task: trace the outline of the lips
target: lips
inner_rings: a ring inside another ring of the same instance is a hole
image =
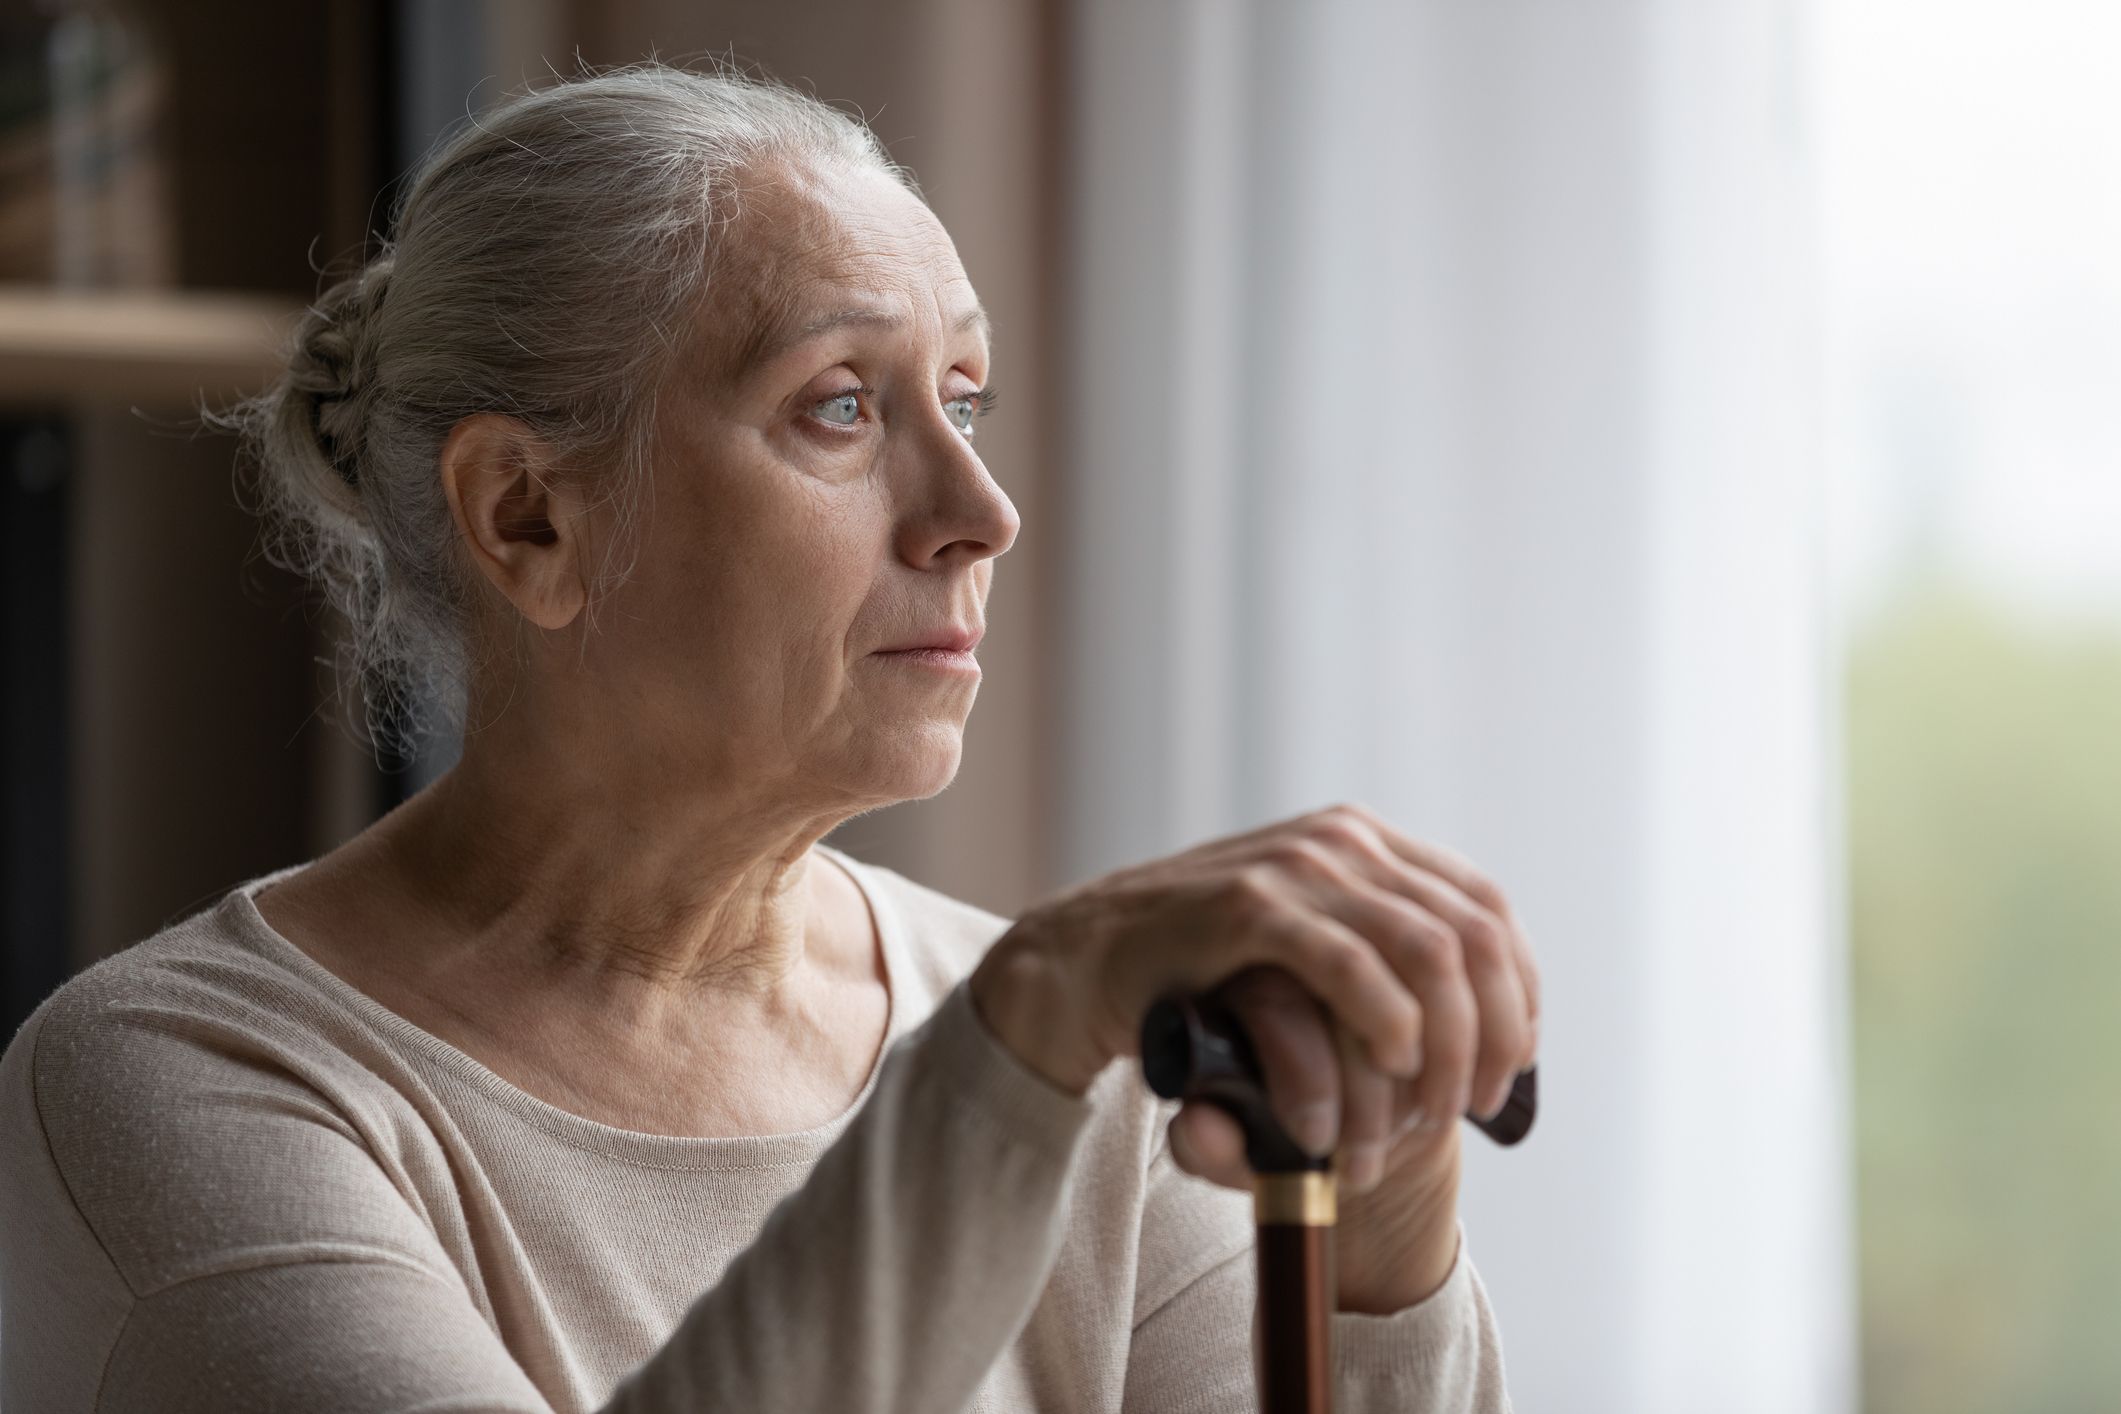
[[[984,628],[964,629],[945,627],[918,638],[876,651],[887,653],[932,649],[952,652],[971,653],[984,636]]]

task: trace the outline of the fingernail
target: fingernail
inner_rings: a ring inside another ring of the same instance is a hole
[[[1381,1147],[1374,1143],[1351,1146],[1347,1168],[1349,1188],[1358,1193],[1365,1192],[1374,1187],[1382,1175],[1384,1155]]]
[[[1298,1107],[1291,1135],[1306,1151],[1315,1156],[1324,1156],[1332,1150],[1338,1122],[1338,1107],[1331,1101],[1317,1101]]]

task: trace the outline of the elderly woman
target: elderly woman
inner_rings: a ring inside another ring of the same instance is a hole
[[[976,419],[992,403],[988,322],[945,231],[864,126],[806,96],[763,82],[645,66],[568,81],[509,101],[433,153],[404,199],[392,247],[310,312],[284,379],[242,413],[283,551],[319,577],[349,617],[372,708],[442,700],[465,731],[458,765],[338,850],[257,878],[61,988],[14,1037],[0,1075],[0,1403],[12,1414],[82,1411],[1229,1411],[1253,1406],[1250,1180],[1234,1124],[1211,1106],[1158,1101],[1126,1063],[1145,1009],[1164,992],[1223,987],[1258,1042],[1278,1116],[1344,1173],[1333,1333],[1343,1410],[1505,1410],[1500,1342],[1456,1216],[1459,1114],[1493,1115],[1536,1048],[1537,972],[1507,902],[1478,871],[1355,806],[1327,809],[1089,882],[1008,921],[822,843],[851,816],[944,789],[958,765],[991,575],[1019,520],[975,450]]]

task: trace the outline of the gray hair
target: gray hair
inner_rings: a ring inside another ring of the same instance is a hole
[[[393,213],[392,235],[363,267],[327,288],[294,329],[285,371],[267,390],[208,419],[242,437],[240,465],[253,469],[266,558],[316,584],[350,628],[337,662],[341,692],[358,683],[367,738],[410,758],[420,736],[440,726],[463,730],[475,670],[472,615],[477,589],[437,473],[439,450],[454,425],[476,412],[518,417],[553,446],[560,465],[587,468],[594,496],[614,506],[617,531],[592,580],[590,607],[632,567],[613,562],[636,544],[658,382],[705,296],[719,234],[735,215],[745,169],[774,157],[875,167],[919,191],[863,122],[801,91],[721,65],[703,74],[652,62],[584,74],[510,96],[441,140],[421,163]]]

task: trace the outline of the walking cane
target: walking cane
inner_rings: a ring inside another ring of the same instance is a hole
[[[1210,1101],[1227,1111],[1241,1127],[1254,1182],[1258,1332],[1257,1371],[1261,1414],[1332,1414],[1331,1315],[1334,1303],[1333,1226],[1336,1219],[1336,1185],[1329,1158],[1313,1158],[1294,1142],[1272,1114],[1255,1050],[1235,1015],[1211,993],[1161,998],[1145,1013],[1141,1034],[1142,1063],[1148,1085],[1160,1098]],[[1465,1117],[1501,1146],[1514,1145],[1528,1134],[1536,1113],[1536,1065],[1516,1076],[1508,1100],[1492,1120]]]

